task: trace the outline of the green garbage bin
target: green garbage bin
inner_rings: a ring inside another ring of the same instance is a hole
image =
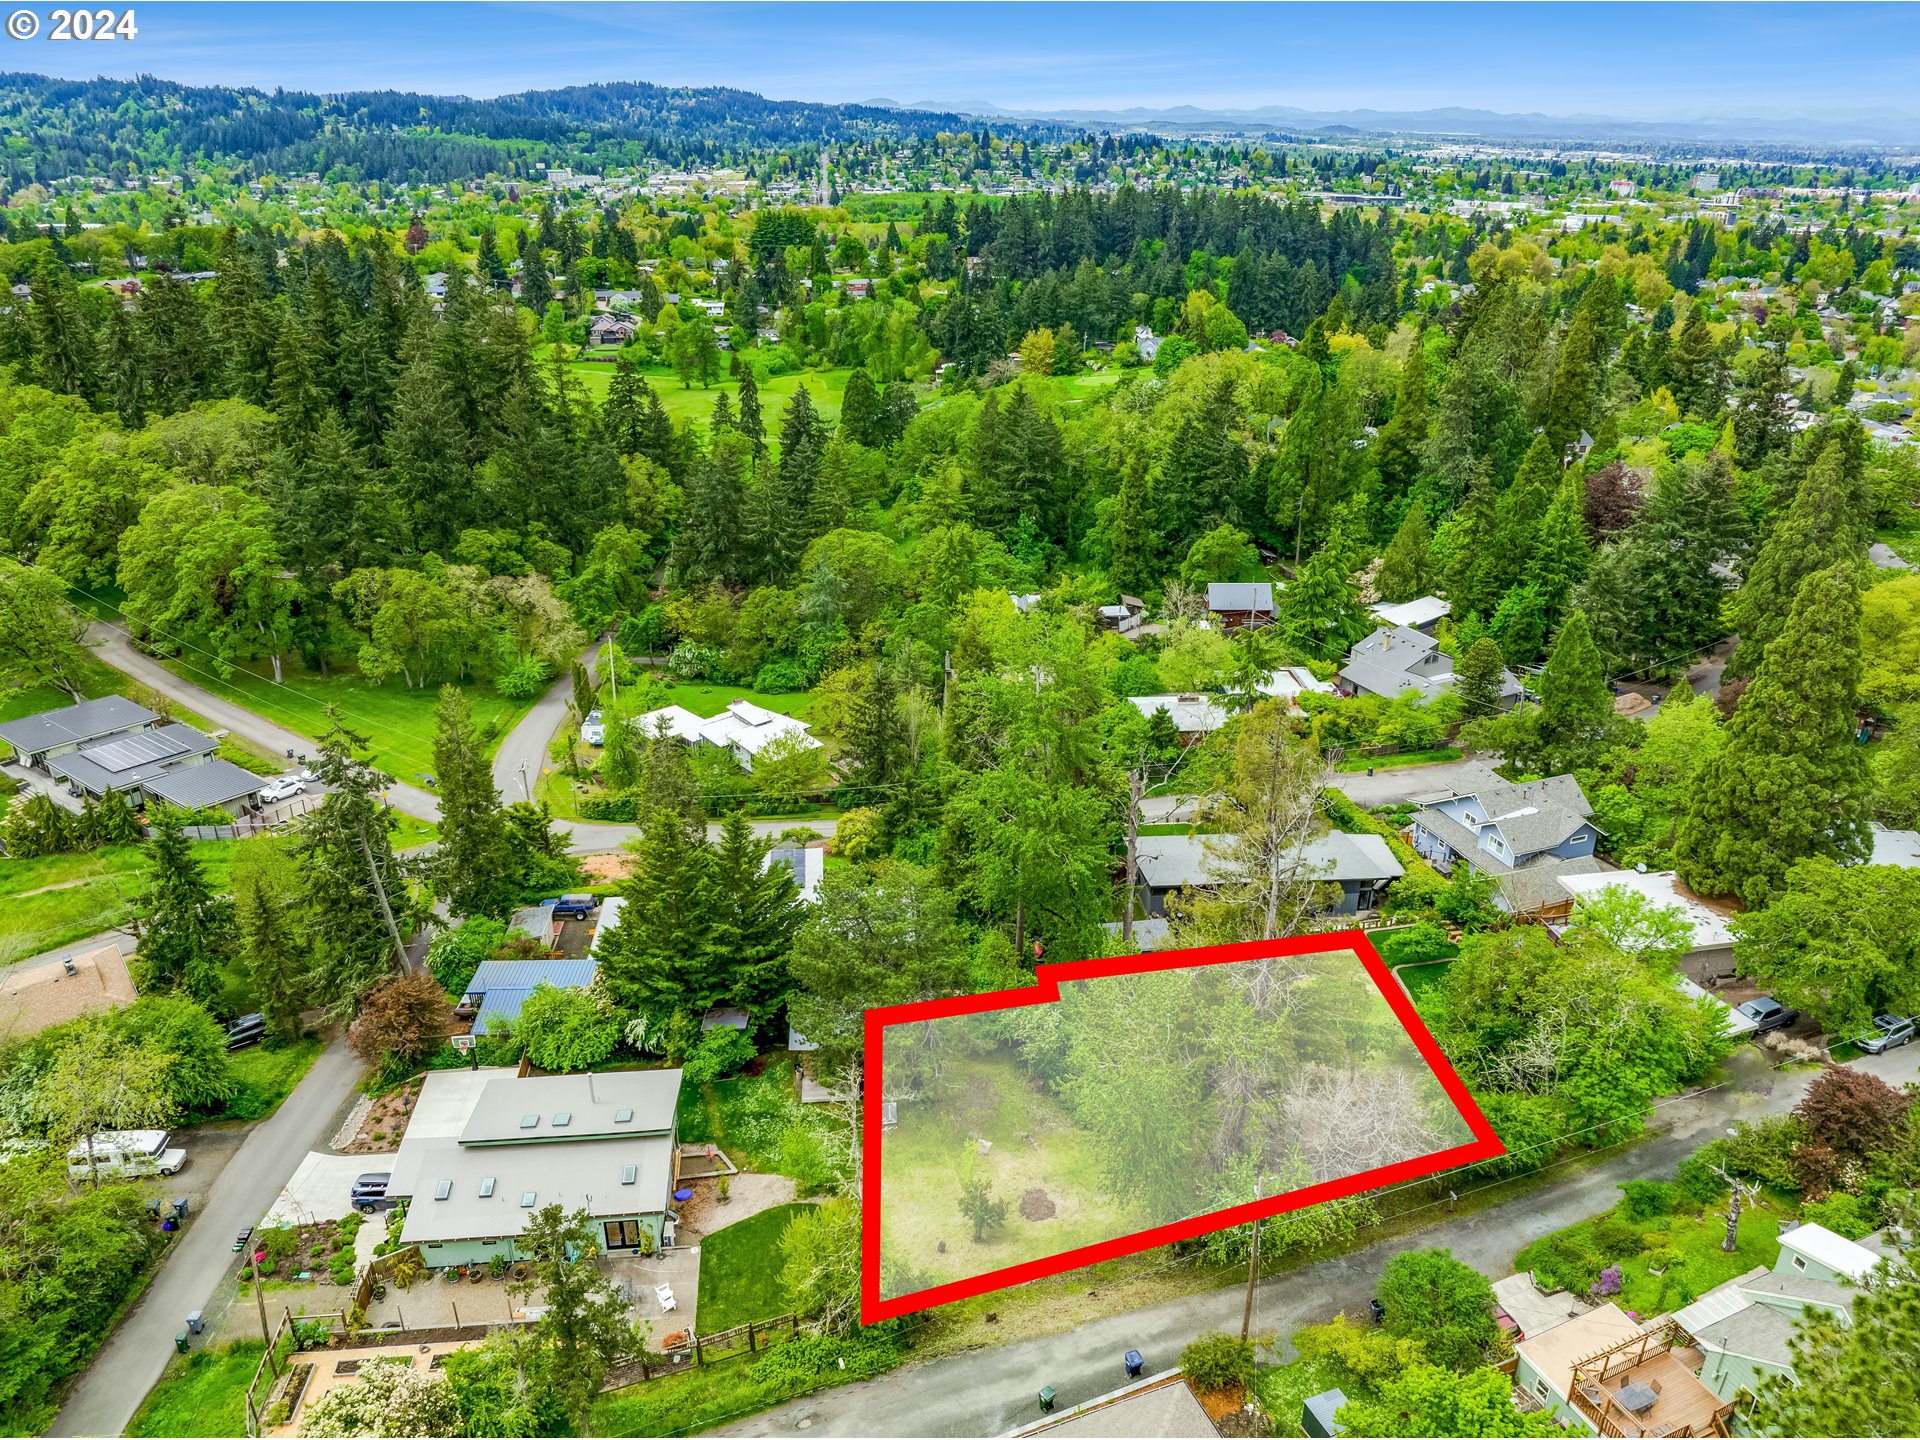
[[[189,1337],[186,1331],[176,1333],[174,1342],[178,1353],[183,1354],[189,1353]]]
[[[1043,1412],[1051,1412],[1055,1406],[1056,1393],[1054,1387],[1048,1385],[1041,1388],[1038,1394],[1039,1405]]]

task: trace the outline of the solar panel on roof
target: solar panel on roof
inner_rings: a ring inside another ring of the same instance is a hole
[[[160,731],[147,731],[121,737],[82,751],[84,757],[105,771],[118,773],[135,767],[181,754],[188,748],[179,738]]]

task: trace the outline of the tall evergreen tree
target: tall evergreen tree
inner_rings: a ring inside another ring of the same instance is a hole
[[[203,1003],[218,1001],[222,986],[221,966],[232,952],[234,939],[231,901],[214,894],[186,836],[179,815],[163,805],[153,817],[148,852],[152,863],[149,884],[137,903],[139,941],[131,968],[142,993],[182,991]]]
[[[757,380],[751,365],[742,365],[738,390],[738,429],[752,444],[756,455],[764,454],[766,433]]]
[[[615,1005],[647,1015],[650,1029],[678,1011],[696,1021],[722,994],[707,942],[718,898],[711,882],[711,856],[702,825],[671,811],[655,809],[644,819],[640,836],[627,845],[635,857],[630,875],[620,886],[625,903],[620,924],[605,936],[600,945],[601,979]]]
[[[321,804],[306,816],[291,849],[301,876],[301,901],[313,947],[312,994],[339,1019],[352,1015],[360,997],[392,969],[406,967],[401,935],[406,897],[404,878],[392,852],[391,833],[395,823],[380,794],[392,780],[361,757],[368,740],[348,730],[330,713],[331,728],[320,740],[314,770],[329,790]]]
[[[272,892],[257,870],[238,887],[235,899],[237,941],[270,1037],[284,1043],[299,1037],[301,1013],[307,1002],[306,952],[304,944],[294,926],[286,897]]]
[[[1118,490],[1112,501],[1106,525],[1110,557],[1110,576],[1120,593],[1141,594],[1159,580],[1158,557],[1160,536],[1155,517],[1149,461],[1144,451],[1135,451],[1126,458]]]
[[[1557,620],[1575,587],[1586,575],[1590,552],[1584,522],[1584,489],[1581,475],[1576,470],[1565,472],[1539,525],[1523,577],[1540,592],[1549,622]]]
[[[857,368],[849,375],[843,395],[840,424],[842,433],[861,445],[878,448],[884,443],[884,436],[879,432],[883,417],[880,396],[867,372],[862,368]]]
[[[1571,612],[1555,639],[1539,679],[1540,700],[1538,739],[1541,770],[1558,774],[1593,762],[1605,742],[1614,718],[1611,692],[1601,654],[1594,643],[1586,615],[1577,608]]]
[[[1416,336],[1403,370],[1392,416],[1380,430],[1375,459],[1383,485],[1389,495],[1403,493],[1412,487],[1418,475],[1431,424],[1426,354],[1423,336]]]
[[[1464,652],[1455,668],[1453,693],[1459,699],[1463,718],[1470,720],[1490,716],[1499,712],[1501,701],[1503,658],[1499,645],[1490,637],[1481,637]]]
[[[759,1022],[768,1019],[784,1006],[790,987],[785,958],[803,914],[792,869],[782,861],[768,862],[772,841],[757,837],[743,811],[731,811],[711,852],[712,891],[715,901],[706,943],[726,1001],[743,1008]]]
[[[1432,532],[1425,506],[1416,496],[1400,526],[1384,551],[1376,579],[1376,586],[1382,599],[1391,603],[1403,603],[1430,593],[1436,578],[1430,552]]]
[[[1788,506],[1760,548],[1732,605],[1731,618],[1741,639],[1726,670],[1733,677],[1755,674],[1769,644],[1783,629],[1801,584],[1808,576],[1842,562],[1858,564],[1863,560],[1866,524],[1861,465],[1852,444],[1843,437],[1836,437],[1819,452]]]
[[[511,846],[489,760],[473,721],[470,700],[456,685],[441,688],[433,750],[441,812],[440,839],[427,868],[435,894],[446,900],[454,914],[503,918],[518,899],[518,867]]]
[[[1864,749],[1855,742],[1861,611],[1857,567],[1849,560],[1810,575],[1802,582],[1784,629],[1767,649],[1725,732],[1726,741],[1696,779],[1678,835],[1674,863],[1683,880],[1702,894],[1735,894],[1752,907],[1764,906],[1781,889],[1792,863],[1814,854],[1854,863],[1866,859],[1871,788]]]

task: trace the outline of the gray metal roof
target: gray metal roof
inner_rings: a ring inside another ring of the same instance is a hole
[[[592,1074],[499,1078],[483,1088],[458,1139],[463,1146],[550,1144],[600,1136],[621,1136],[672,1131],[681,1081],[680,1069],[665,1069]]]
[[[674,1144],[670,1134],[654,1134],[519,1146],[469,1146],[448,1138],[404,1141],[393,1168],[388,1194],[412,1197],[402,1232],[403,1242],[413,1244],[517,1236],[535,1211],[556,1202],[570,1212],[581,1207],[597,1218],[661,1213],[670,1205]],[[625,1168],[634,1166],[635,1182],[624,1183]],[[446,1200],[436,1198],[442,1180],[448,1183]],[[531,1193],[531,1205],[521,1203]]]
[[[1270,582],[1210,582],[1207,587],[1207,607],[1212,612],[1237,612],[1270,613],[1274,610],[1273,588]]]
[[[1391,879],[1404,875],[1404,868],[1380,836],[1332,831],[1312,839],[1303,849],[1304,862],[1322,879],[1334,882]],[[1141,878],[1152,890],[1218,884],[1222,865],[1207,849],[1207,836],[1149,836],[1138,841],[1138,869]]]
[[[140,787],[153,777],[180,766],[196,757],[217,751],[218,741],[182,723],[170,722],[150,730],[122,733],[82,745],[77,751],[47,760],[48,770],[97,795],[113,789],[128,790]]]
[[[0,737],[25,754],[38,753],[57,746],[79,743],[150,724],[159,718],[156,713],[122,696],[112,695],[80,702],[74,705],[0,724]]]
[[[592,983],[598,971],[598,962],[591,959],[486,960],[480,964],[464,993],[477,998],[478,1015],[472,1033],[483,1036],[489,1033],[490,1022],[501,1021],[509,1024],[517,1019],[525,999],[542,983],[561,988],[584,988]]]
[[[201,764],[169,770],[144,782],[143,788],[151,795],[184,809],[214,807],[257,794],[267,781],[224,759],[214,759]]]

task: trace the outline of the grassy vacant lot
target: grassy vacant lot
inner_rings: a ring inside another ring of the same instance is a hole
[[[350,665],[338,666],[330,677],[310,673],[295,658],[283,666],[283,681],[275,685],[265,661],[247,668],[236,668],[229,679],[179,661],[166,662],[176,674],[272,721],[316,740],[331,727],[325,707],[335,705],[348,728],[369,739],[376,763],[403,782],[418,783],[419,775],[433,772],[432,745],[439,686],[409,689],[398,678],[378,687],[367,685]],[[529,705],[504,699],[487,686],[467,686],[476,725],[490,727],[489,749],[523,714]]]
[[[160,1381],[147,1396],[125,1432],[130,1437],[231,1437],[245,1434],[244,1392],[264,1354],[264,1343],[254,1340],[236,1342],[171,1358]]]
[[[260,1120],[271,1114],[306,1074],[317,1058],[322,1047],[319,1038],[309,1037],[277,1050],[260,1045],[234,1053],[230,1058],[233,1071],[241,1089],[228,1104],[223,1119]]]
[[[144,890],[149,863],[144,846],[120,844],[81,854],[67,854],[30,859],[0,859],[0,965],[65,946],[123,924],[131,916],[133,900]],[[227,887],[235,841],[197,842],[193,848],[215,890]]]
[[[948,1097],[907,1102],[901,1106],[900,1123],[883,1141],[882,1251],[933,1283],[957,1279],[1062,1252],[1123,1233],[1132,1226],[1126,1207],[1101,1190],[1097,1142],[1077,1126],[1057,1099],[1035,1087],[1012,1056],[983,1056],[954,1060],[945,1069],[953,1090]],[[971,1153],[975,1176],[988,1182],[994,1198],[1008,1203],[1007,1222],[975,1243],[971,1224],[960,1212],[961,1168]],[[1037,1189],[1056,1208],[1053,1216],[1032,1221],[1021,1214],[1021,1199]],[[993,1143],[989,1154],[977,1154],[977,1139]]]
[[[1779,1256],[1778,1224],[1784,1212],[1765,1200],[1743,1210],[1734,1253],[1720,1249],[1725,1233],[1724,1217],[1683,1213],[1640,1220],[1628,1220],[1622,1207],[1537,1240],[1516,1255],[1515,1271],[1537,1270],[1573,1289],[1595,1260],[1621,1267],[1622,1290],[1610,1298],[1622,1309],[1644,1317],[1677,1308],[1757,1266],[1771,1268]],[[1657,1264],[1664,1273],[1651,1273]]]
[[[780,420],[797,389],[806,386],[815,410],[830,421],[837,420],[850,366],[835,369],[769,377],[758,385],[763,420],[770,436],[777,439]],[[710,417],[716,397],[724,393],[737,405],[738,381],[725,375],[711,386],[686,388],[670,368],[663,366],[643,367],[641,374],[660,397],[664,411],[675,421],[705,421]],[[613,363],[576,361],[567,367],[595,400],[605,400],[614,370]]]
[[[792,1297],[782,1284],[781,1236],[795,1215],[809,1207],[798,1203],[771,1208],[706,1236],[701,1242],[697,1319],[701,1334],[708,1334],[789,1313],[793,1307]]]

